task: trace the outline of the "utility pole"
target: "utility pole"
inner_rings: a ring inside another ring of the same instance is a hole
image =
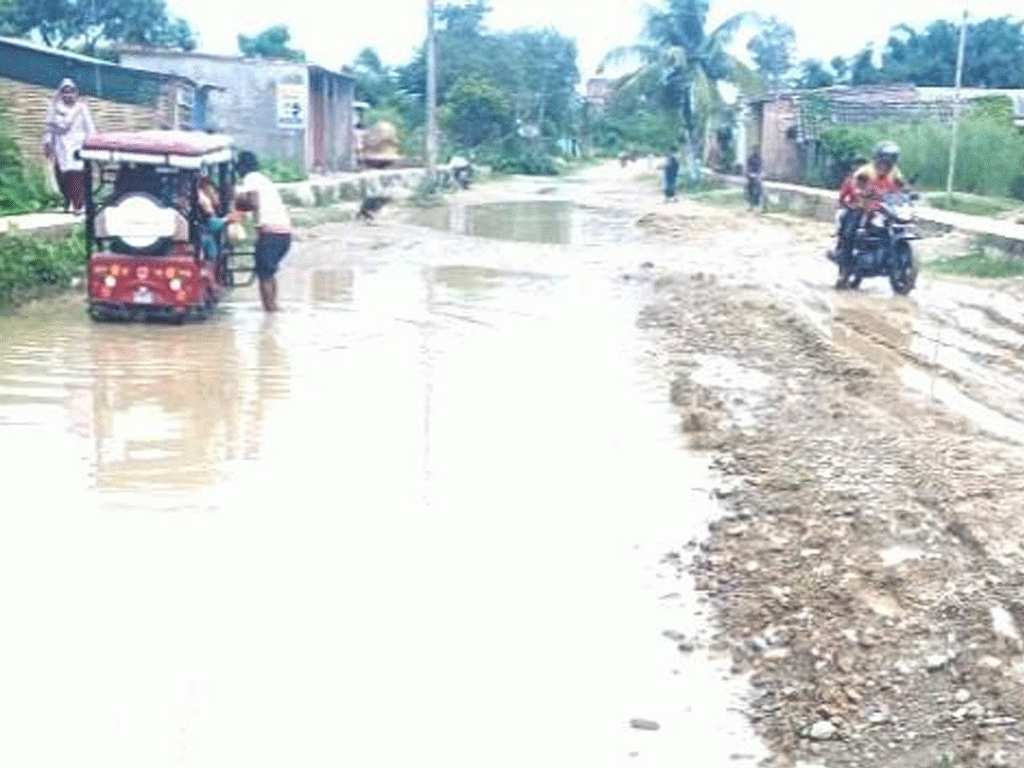
[[[426,96],[426,127],[425,148],[428,185],[432,190],[436,179],[437,155],[438,148],[437,139],[437,80],[436,19],[435,4],[436,0],[427,0],[427,31],[426,54],[427,71]]]
[[[960,32],[955,80],[954,117],[947,183],[947,204],[952,208],[952,198],[954,177],[957,157],[958,139],[961,115],[961,98],[962,80],[965,52],[966,34],[968,19],[968,10],[965,6]]]

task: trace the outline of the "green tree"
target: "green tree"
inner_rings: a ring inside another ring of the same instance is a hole
[[[661,85],[660,101],[663,107],[678,117],[681,137],[686,147],[688,166],[691,178],[696,178],[696,144],[698,140],[698,114],[702,110],[709,119],[722,119],[727,110],[718,86],[723,80],[734,83],[747,93],[757,92],[762,86],[760,79],[727,51],[728,47],[742,25],[753,18],[752,14],[742,13],[731,17],[714,29],[706,29],[711,0],[666,0],[666,6],[649,10],[640,44],[615,49],[605,56],[601,67],[629,64],[638,65],[633,73],[621,82],[620,87],[631,87],[633,80],[657,72]]]
[[[0,33],[10,36],[23,37],[36,36],[49,46],[94,55],[103,47],[123,44],[193,50],[197,43],[197,36],[185,20],[169,14],[165,0],[9,0],[0,6]]]
[[[443,126],[457,144],[463,147],[473,149],[489,141],[498,141],[508,134],[514,123],[511,109],[503,93],[491,83],[481,78],[467,77],[457,82],[446,96],[442,119]]]
[[[843,56],[836,56],[831,60],[830,65],[835,75],[835,82],[838,84],[845,84],[849,82],[850,67],[849,63]]]
[[[835,84],[835,78],[832,73],[827,70],[823,62],[816,59],[807,59],[801,64],[799,77],[797,83],[800,88],[811,89],[831,87]]]
[[[917,31],[905,24],[895,28],[882,56],[882,79],[891,82],[907,82],[922,86],[950,86],[954,84],[960,25],[940,19]],[[1024,88],[1024,23],[1004,17],[984,20],[968,25],[966,41],[963,80],[965,86],[987,88]]]
[[[552,30],[521,29],[503,33],[492,33],[484,24],[489,8],[485,3],[475,2],[466,5],[447,5],[438,10],[440,22],[437,38],[438,56],[438,90],[442,107],[455,85],[466,78],[477,78],[489,82],[501,92],[514,111],[517,119],[540,127],[544,135],[550,138],[559,138],[572,131],[576,83],[579,79],[575,42]],[[426,75],[425,52],[421,47],[411,62],[397,70],[397,91],[414,96],[421,106],[424,100]]]
[[[576,43],[552,29],[541,30],[523,29],[496,36],[503,59],[508,62],[499,83],[514,105],[515,116],[518,121],[538,126],[545,136],[561,138],[571,131],[576,86],[579,80]]]
[[[288,25],[273,25],[252,37],[239,34],[237,39],[239,51],[246,57],[276,59],[301,62],[306,60],[306,54],[302,51],[289,47],[291,35]]]
[[[882,82],[882,73],[876,66],[874,62],[874,51],[869,45],[855,56],[850,67],[850,84],[855,86],[862,85],[874,85]]]
[[[780,91],[793,67],[793,59],[796,42],[795,32],[791,26],[774,15],[762,21],[760,31],[748,42],[748,48],[758,69],[772,88]]]
[[[366,47],[358,54],[351,68],[355,78],[355,93],[357,99],[368,103],[373,107],[379,107],[394,97],[396,88],[393,74],[390,68],[383,63],[374,48]]]

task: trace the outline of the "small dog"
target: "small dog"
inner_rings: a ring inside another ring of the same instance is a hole
[[[374,216],[383,208],[385,204],[391,202],[391,198],[383,196],[373,196],[369,197],[365,197],[362,201],[356,218],[368,223],[373,220]]]

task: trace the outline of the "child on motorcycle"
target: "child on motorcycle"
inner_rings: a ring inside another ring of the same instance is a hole
[[[858,178],[858,173],[868,162],[865,157],[857,156],[850,165],[850,172],[841,184],[839,192],[839,208],[835,216],[837,242],[836,251],[837,255],[841,250],[845,227],[852,227],[855,235],[856,228],[859,227],[863,210],[863,198],[867,191],[866,183],[862,177]]]

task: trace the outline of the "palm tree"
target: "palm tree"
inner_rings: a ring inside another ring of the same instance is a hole
[[[620,80],[619,89],[634,87],[642,80],[656,72],[660,77],[663,105],[678,115],[691,178],[696,179],[695,147],[698,109],[707,110],[708,114],[720,120],[729,112],[718,86],[722,81],[733,82],[742,92],[751,93],[763,90],[763,83],[753,71],[727,52],[727,48],[742,25],[757,18],[753,13],[741,13],[733,16],[711,31],[705,30],[711,0],[666,0],[666,7],[648,9],[641,43],[611,50],[602,61],[599,69],[622,65],[637,66],[633,72]]]

